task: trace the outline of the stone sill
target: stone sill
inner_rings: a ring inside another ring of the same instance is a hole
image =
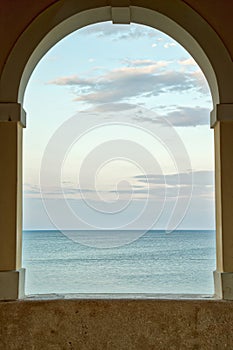
[[[194,301],[201,300],[205,301],[209,300],[214,301],[219,301],[220,299],[212,295],[204,294],[177,294],[155,293],[67,293],[61,294],[54,293],[50,294],[39,294],[27,295],[19,301],[31,301],[36,300],[34,301],[65,300],[86,300],[84,301],[93,300],[110,300],[108,301],[117,300],[144,300],[142,301],[151,300],[175,300],[173,301],[181,300],[185,300]]]

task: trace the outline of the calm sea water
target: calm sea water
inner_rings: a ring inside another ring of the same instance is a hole
[[[23,231],[23,266],[27,268],[26,277],[26,294],[63,293],[188,293],[213,294],[213,270],[215,270],[215,231],[178,231],[168,234],[162,231],[150,231],[132,243],[117,248],[95,248],[74,242],[58,231]]]

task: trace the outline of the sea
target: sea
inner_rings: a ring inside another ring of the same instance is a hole
[[[23,265],[26,269],[26,295],[58,293],[60,294],[75,293],[141,293],[190,294],[203,294],[212,295],[214,291],[213,276],[216,262],[215,255],[215,231],[199,230],[181,230],[168,233],[164,231],[152,230],[141,234],[137,232],[136,239],[131,242],[116,246],[109,244],[105,247],[99,246],[82,239],[78,241],[70,238],[68,234],[58,231],[23,231]],[[85,237],[90,234],[83,230],[80,236]],[[104,235],[108,234],[105,230]]]

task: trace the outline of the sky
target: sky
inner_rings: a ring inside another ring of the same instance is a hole
[[[157,30],[141,25],[118,25],[107,22],[85,27],[67,36],[48,51],[36,67],[29,81],[25,94],[24,107],[27,112],[27,127],[24,132],[24,230],[41,229],[121,229],[214,229],[214,173],[213,132],[209,126],[209,113],[212,108],[211,96],[205,77],[189,53],[170,37]]]

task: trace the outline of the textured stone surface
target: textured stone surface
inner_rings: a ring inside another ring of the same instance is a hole
[[[82,349],[103,350],[107,349],[112,350],[117,349],[123,350],[136,349],[140,350],[153,349],[159,350],[208,349],[233,349],[233,302],[228,301],[200,300],[85,300],[30,300],[0,303],[0,350],[39,350]]]

